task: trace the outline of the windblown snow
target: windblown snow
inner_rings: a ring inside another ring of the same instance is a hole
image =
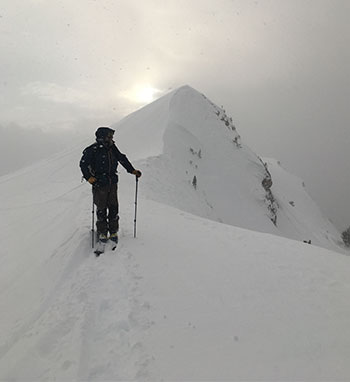
[[[135,178],[121,169],[119,186],[121,230],[120,244],[115,252],[109,251],[97,259],[93,256],[90,239],[92,201],[90,185],[80,182],[79,160],[83,149],[92,142],[88,139],[79,146],[0,179],[1,210],[0,345],[0,380],[19,381],[69,380],[100,381],[135,380],[279,380],[350,380],[349,283],[349,259],[341,245],[340,235],[308,195],[302,181],[284,170],[276,160],[260,158],[243,143],[232,120],[223,110],[192,88],[186,86],[172,92],[126,118],[115,126],[117,145],[143,173],[139,183],[137,238],[133,238]]]

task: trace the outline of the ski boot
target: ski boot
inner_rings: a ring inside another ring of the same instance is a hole
[[[115,233],[111,233],[109,238],[112,243],[113,243],[112,246],[112,251],[113,251],[117,248],[118,242],[118,234],[116,231]]]
[[[104,244],[107,243],[108,239],[107,235],[105,234],[100,233],[98,236],[98,241],[99,241]]]
[[[103,254],[105,250],[105,246],[108,240],[108,239],[107,235],[99,233],[97,236],[98,238],[94,252],[96,256],[97,257],[98,257],[102,254]]]
[[[109,238],[113,243],[117,244],[118,242],[118,234],[116,231],[115,233],[111,233]]]

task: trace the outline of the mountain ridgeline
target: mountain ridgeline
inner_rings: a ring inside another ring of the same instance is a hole
[[[149,198],[212,220],[249,229],[283,236],[297,240],[306,241],[331,249],[339,250],[342,242],[339,233],[329,220],[323,217],[320,210],[307,193],[301,180],[288,173],[274,160],[264,160],[252,151],[242,140],[232,118],[228,116],[223,108],[219,107],[205,96],[189,86],[184,86],[171,92],[127,117],[113,126],[117,131],[117,141],[122,148],[129,147],[134,151],[131,156],[144,171],[142,191]]]

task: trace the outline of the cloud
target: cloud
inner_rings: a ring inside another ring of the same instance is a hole
[[[55,83],[45,83],[37,81],[36,82],[32,82],[24,86],[21,90],[21,94],[25,96],[35,96],[41,99],[57,103],[64,103],[77,105],[81,107],[88,107],[95,102],[95,97],[91,97],[91,95],[80,90],[68,87],[65,87]]]
[[[47,157],[52,154],[61,150],[68,144],[70,140],[68,134],[59,134],[56,132],[49,133],[38,128],[32,129],[24,128],[17,124],[13,124],[6,126],[0,126],[0,133],[1,137],[0,144],[0,150],[2,159],[0,162],[0,176],[14,171],[20,168],[27,166],[36,161]]]
[[[0,176],[7,174],[29,165],[39,160],[45,159],[58,152],[77,145],[81,145],[81,151],[86,145],[86,140],[90,138],[92,144],[95,138],[94,132],[99,125],[108,125],[110,121],[105,121],[97,118],[95,119],[83,119],[78,122],[66,120],[50,128],[34,127],[29,128],[13,123],[5,125],[0,125],[0,151],[1,155],[0,168]]]

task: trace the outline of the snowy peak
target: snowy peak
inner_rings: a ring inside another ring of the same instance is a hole
[[[126,135],[131,131],[137,136],[141,136],[139,143],[142,147],[136,146],[137,159],[144,159],[142,164],[146,169],[144,182],[150,198],[214,220],[265,232],[278,233],[275,228],[277,205],[275,205],[271,191],[271,176],[259,157],[243,144],[232,119],[219,107],[202,94],[188,86],[183,86],[133,114],[115,126]],[[118,140],[122,145],[128,141]]]
[[[237,132],[232,119],[227,116],[224,110],[216,105],[203,95],[188,86],[184,86],[177,90],[174,94],[171,99],[169,110],[169,119],[168,128],[181,127],[190,132],[191,134],[204,142],[209,142],[213,139],[213,144],[217,143],[218,139],[229,140],[233,141],[239,148],[240,142],[240,137]],[[227,129],[220,129],[223,127]]]
[[[217,120],[218,118],[230,128],[235,129],[232,120],[227,117],[224,110],[217,106],[203,95],[188,85],[183,86],[174,90],[150,104],[131,114],[118,123],[113,126],[117,131],[117,141],[124,147],[131,147],[130,140],[131,135],[134,137],[132,146],[135,159],[142,159],[163,154],[165,141],[164,135],[168,128],[172,129],[175,126],[181,126],[189,131],[192,135],[200,137],[209,133],[201,130],[204,121],[209,118]],[[232,138],[238,145],[240,139],[238,135],[234,135]],[[209,127],[214,127],[215,125],[209,124]]]
[[[281,183],[288,185],[290,192],[296,192],[296,187],[289,186],[295,182],[295,177],[284,174],[281,178],[279,171],[272,175],[269,166],[243,142],[238,132],[233,119],[224,110],[198,91],[186,85],[171,92],[127,117],[115,126],[118,132],[118,143],[122,149],[131,150],[135,155],[131,155],[133,160],[137,160],[145,175],[143,179],[144,191],[149,198],[209,219],[262,232],[280,235],[302,241],[313,238],[312,243],[334,249],[340,242],[340,235],[330,222],[326,222],[316,205],[304,190],[304,202],[313,207],[290,210],[289,198],[281,196],[281,190],[286,188]],[[319,219],[308,219],[304,211],[312,211],[313,217],[318,215]],[[311,225],[300,224],[304,221],[309,221]],[[279,186],[275,187],[275,177]],[[297,210],[298,219],[294,219]]]

